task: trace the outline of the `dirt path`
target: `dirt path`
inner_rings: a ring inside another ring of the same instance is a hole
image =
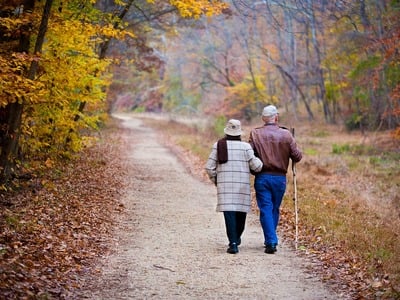
[[[99,276],[88,283],[79,298],[98,299],[306,299],[346,299],[341,295],[336,294],[320,282],[312,272],[305,272],[311,266],[282,243],[274,256],[263,253],[262,233],[256,216],[250,213],[238,255],[226,254],[227,243],[222,214],[215,212],[216,192],[214,185],[201,182],[190,175],[174,155],[158,141],[157,134],[152,130],[143,126],[139,119],[125,119],[123,124],[127,128],[125,138],[131,146],[126,153],[126,166],[129,170],[130,187],[122,201],[127,210],[118,222],[117,234],[116,238],[118,242],[114,253],[105,260]]]

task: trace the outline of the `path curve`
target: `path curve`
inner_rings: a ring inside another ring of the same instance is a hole
[[[140,119],[124,117],[122,123],[125,128],[123,137],[130,146],[126,153],[126,164],[130,183],[122,201],[126,210],[117,223],[116,233],[117,245],[115,251],[105,259],[99,276],[90,280],[81,292],[81,298],[96,299],[283,299],[346,299],[331,290],[310,272],[305,271],[310,267],[309,263],[300,258],[284,243],[279,245],[277,254],[269,255],[263,252],[262,232],[255,214],[248,214],[247,223],[239,253],[235,255],[226,254],[227,242],[222,214],[215,212],[216,190],[212,184],[202,182],[190,175],[187,170],[169,150],[160,143],[156,132],[144,126]]]

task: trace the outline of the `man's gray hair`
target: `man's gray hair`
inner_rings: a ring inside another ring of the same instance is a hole
[[[263,116],[262,119],[265,123],[275,123],[276,120],[275,119],[277,115],[277,114],[270,116],[266,117],[268,116]]]

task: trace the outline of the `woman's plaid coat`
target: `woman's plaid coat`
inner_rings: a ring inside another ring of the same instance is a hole
[[[236,211],[249,212],[251,207],[250,171],[250,169],[256,172],[261,171],[263,165],[260,159],[254,156],[254,152],[250,145],[246,142],[235,140],[227,140],[228,160],[225,164],[218,164],[217,149],[217,141],[213,146],[212,150],[206,164],[205,168],[210,180],[214,182],[217,186],[217,205],[216,210],[220,212],[225,211]]]

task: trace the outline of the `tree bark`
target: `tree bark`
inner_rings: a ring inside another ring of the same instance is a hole
[[[4,135],[1,141],[0,168],[1,175],[0,182],[7,182],[11,177],[15,171],[14,168],[19,146],[19,137],[21,133],[22,115],[25,103],[15,102],[7,105],[4,109],[2,113],[5,123],[1,124],[3,129]],[[39,53],[41,52],[45,34],[47,30],[48,22],[50,15],[50,11],[53,1],[54,0],[47,0],[44,9],[34,49],[35,53]],[[22,52],[29,52],[29,47],[30,31],[25,31],[27,32],[21,36],[19,51]],[[33,61],[28,71],[27,78],[34,80],[38,65],[38,61]],[[23,4],[27,11],[33,11],[35,2],[34,0],[28,0]]]

